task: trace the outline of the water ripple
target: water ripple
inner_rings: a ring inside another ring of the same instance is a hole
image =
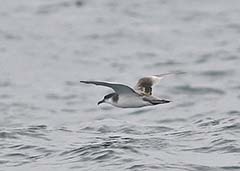
[[[36,13],[39,14],[44,14],[46,15],[50,13],[54,13],[62,9],[72,7],[80,7],[84,5],[83,1],[79,0],[75,0],[75,1],[68,2],[68,1],[59,2],[54,4],[43,5],[40,7],[38,9]]]
[[[174,93],[179,93],[195,95],[206,95],[211,94],[220,95],[224,95],[225,93],[224,91],[216,88],[208,87],[200,87],[194,86],[187,85],[183,86],[179,86],[175,87]]]

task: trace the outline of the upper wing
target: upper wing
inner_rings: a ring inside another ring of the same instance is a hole
[[[128,86],[121,84],[111,83],[107,82],[93,81],[80,81],[80,82],[88,84],[93,84],[103,86],[109,87],[113,89],[117,94],[128,94],[133,93],[137,94],[136,93],[133,89]]]
[[[155,84],[159,83],[161,79],[163,79],[165,76],[175,74],[179,74],[184,72],[173,72],[171,73],[167,73],[156,75],[144,77],[140,79],[139,80],[137,83],[136,87],[135,85],[135,90],[136,90],[141,94],[148,95],[148,96],[152,95],[152,86]]]

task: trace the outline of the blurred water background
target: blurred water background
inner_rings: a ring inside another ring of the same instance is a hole
[[[126,170],[203,171],[235,171],[240,170],[240,35],[240,0],[203,0],[199,1],[187,0],[131,0],[127,1],[105,0],[1,0],[0,11],[0,171],[15,170],[56,170],[60,171],[71,170]],[[120,109],[105,105],[98,107],[96,104],[103,96],[112,91],[106,88],[80,84],[79,80],[100,80],[120,82],[133,86],[143,76],[168,72],[182,71],[186,74],[166,77],[154,90],[155,95],[174,101],[169,104],[137,109]]]

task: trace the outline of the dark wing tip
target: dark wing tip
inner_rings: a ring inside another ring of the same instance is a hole
[[[169,103],[173,101],[168,100],[164,100],[163,99],[164,103]]]
[[[80,83],[86,83],[87,84],[91,82],[87,81],[80,81]]]

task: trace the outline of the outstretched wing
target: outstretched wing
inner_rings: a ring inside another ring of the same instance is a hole
[[[152,95],[152,86],[155,84],[159,83],[161,79],[163,79],[165,76],[175,74],[180,74],[184,72],[170,72],[172,73],[167,73],[156,75],[144,77],[140,79],[139,80],[137,83],[136,87],[135,85],[135,90],[141,94],[149,96]]]
[[[95,81],[80,81],[81,83],[92,84],[103,86],[105,86],[111,88],[118,94],[129,94],[133,93],[136,94],[136,93],[133,89],[128,86],[121,84],[111,83],[107,82]]]

